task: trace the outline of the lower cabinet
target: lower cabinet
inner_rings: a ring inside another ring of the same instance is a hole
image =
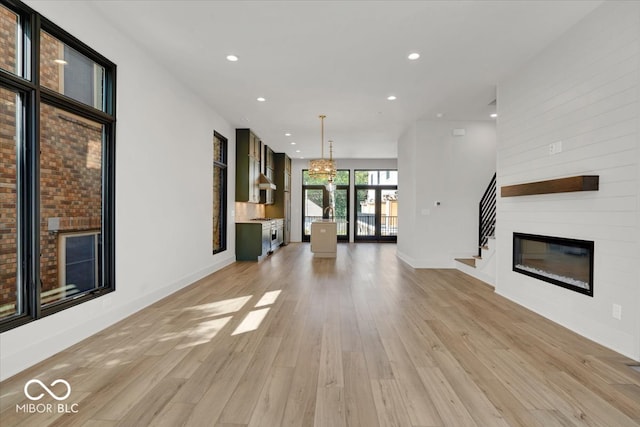
[[[284,220],[282,219],[278,219],[274,221],[276,221],[277,237],[277,245],[278,247],[284,243]]]
[[[256,261],[263,257],[267,256],[271,249],[271,226],[267,223],[256,222],[254,223],[236,223],[236,259],[240,261]]]

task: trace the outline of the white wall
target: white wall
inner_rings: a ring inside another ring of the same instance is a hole
[[[297,159],[292,159],[292,170],[291,187],[292,185],[291,204],[292,217],[291,226],[291,241],[296,242],[300,242],[302,238],[302,171],[308,168],[309,160]],[[349,224],[350,228],[350,241],[353,241],[354,234],[353,229],[355,210],[353,199],[354,191],[354,170],[397,169],[397,159],[336,159],[338,169],[346,169],[350,170],[351,181],[349,198],[350,220]],[[398,206],[402,206],[401,199]]]
[[[498,186],[576,175],[591,174],[600,176],[600,191],[505,198],[498,199],[497,264],[497,292],[593,340],[635,359],[640,360],[640,172],[639,126],[640,108],[638,95],[640,88],[640,2],[606,2],[498,87]],[[512,233],[516,231],[595,241],[594,294],[592,298],[511,271]],[[563,152],[549,155],[548,144],[562,140]],[[612,304],[622,305],[622,320],[612,318]]]
[[[439,121],[418,121],[401,136],[398,146],[399,191],[401,200],[409,201],[400,208],[398,244],[398,256],[414,268],[453,268],[455,257],[468,257],[478,253],[478,204],[495,171],[495,156],[496,142],[495,123],[491,121],[464,122],[439,120]],[[453,128],[466,129],[466,136],[452,136]],[[438,200],[440,205],[434,206]]]
[[[409,234],[416,231],[418,204],[416,197],[416,188],[418,187],[416,179],[416,167],[417,160],[415,154],[417,140],[416,135],[416,123],[414,122],[405,131],[400,137],[398,141],[398,164],[401,169],[398,176],[398,198],[403,199],[402,206],[398,211],[398,230],[397,255],[406,262],[412,265],[415,261],[408,259],[408,254],[413,254],[415,242]]]
[[[233,217],[229,215],[227,251],[212,256],[212,138],[214,129],[229,139],[229,164],[235,164],[235,130],[195,94],[190,92],[130,41],[108,25],[84,2],[55,2],[29,1],[30,6],[117,64],[116,233],[116,292],[0,334],[1,380],[6,378],[93,334],[161,298],[230,263],[235,260],[235,233]],[[229,214],[234,204],[235,174],[232,167],[229,171]]]

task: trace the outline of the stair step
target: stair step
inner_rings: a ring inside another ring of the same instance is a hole
[[[479,246],[479,248],[485,250],[489,250],[489,247],[486,245],[482,245],[484,246]]]
[[[482,260],[482,257],[480,256],[474,255],[473,258],[477,260]]]
[[[455,261],[457,261],[474,268],[476,267],[474,258],[455,258]]]

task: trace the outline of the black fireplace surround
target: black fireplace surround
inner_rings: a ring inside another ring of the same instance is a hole
[[[593,297],[593,275],[594,241],[589,241],[519,233],[513,232],[513,271],[523,274]]]

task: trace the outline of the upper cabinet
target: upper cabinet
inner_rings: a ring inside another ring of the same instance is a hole
[[[275,180],[275,172],[274,153],[272,149],[267,146],[263,146],[263,152],[264,166],[263,171],[264,177],[260,177],[260,203],[269,204],[274,204],[274,189],[277,187],[273,184]]]
[[[270,204],[274,204],[274,191],[277,187],[274,183],[275,177],[275,167],[274,154],[273,150],[264,144],[260,140],[250,129],[236,129],[236,202],[244,202]]]
[[[283,244],[289,244],[291,231],[291,194],[290,190],[291,176],[291,159],[284,153],[274,153],[274,182],[276,186],[274,193],[274,199],[273,204],[266,206],[265,212],[268,217],[283,218]]]
[[[285,192],[290,192],[291,190],[291,160],[288,156],[284,155],[284,181],[283,183]]]
[[[236,201],[243,202],[260,203],[260,194],[259,183],[261,166],[261,143],[259,138],[249,129],[236,129]]]

